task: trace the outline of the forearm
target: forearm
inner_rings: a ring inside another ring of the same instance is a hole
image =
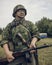
[[[7,43],[3,45],[4,51],[5,51],[8,62],[10,62],[14,60],[14,58],[12,54],[13,54],[13,52],[9,50],[8,45]]]
[[[7,43],[3,45],[4,50],[6,54],[9,52],[8,44]]]
[[[38,39],[35,37],[34,37],[31,42],[31,44],[33,44],[34,45],[37,41]]]
[[[33,37],[30,45],[30,48],[36,48],[36,44],[34,43],[36,43],[38,39],[35,37],[34,38]],[[36,52],[34,51],[36,50],[33,50],[29,52],[33,53]]]

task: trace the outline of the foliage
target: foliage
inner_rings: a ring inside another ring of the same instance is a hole
[[[49,25],[48,31],[47,29],[48,34],[52,35],[52,21]]]
[[[0,29],[0,34],[1,34],[3,30],[2,29],[1,27]]]
[[[37,28],[38,26],[39,32],[47,33],[51,35],[52,35],[52,20],[48,19],[45,17],[43,17],[40,21],[36,22],[35,26],[36,24]]]

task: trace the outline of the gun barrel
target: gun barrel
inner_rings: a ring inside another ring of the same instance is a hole
[[[44,49],[42,48],[52,47],[52,44],[48,45],[44,45],[34,48],[28,49],[25,51],[23,52],[27,52],[33,50]]]
[[[21,54],[27,53],[28,52],[32,50],[36,50],[45,48],[50,47],[52,47],[52,44],[48,45],[43,45],[35,48],[31,48],[23,50],[18,52],[19,51],[14,52],[13,55],[15,57]]]
[[[39,49],[47,48],[48,47],[52,47],[52,44],[48,45],[43,45],[39,47],[35,48],[34,49],[34,50]]]

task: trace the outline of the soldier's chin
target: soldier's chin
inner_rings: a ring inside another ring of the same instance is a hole
[[[26,16],[17,16],[20,18],[24,18]]]

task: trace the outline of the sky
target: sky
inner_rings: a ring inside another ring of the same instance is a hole
[[[40,20],[42,19],[40,18],[46,17],[50,19],[52,19],[52,0],[0,0],[0,28],[2,28],[6,27],[8,23],[9,23],[14,19],[12,15],[13,11],[13,8],[17,5],[22,4],[20,5],[24,5],[27,10],[27,14],[25,18],[28,20],[32,21],[34,23]]]

